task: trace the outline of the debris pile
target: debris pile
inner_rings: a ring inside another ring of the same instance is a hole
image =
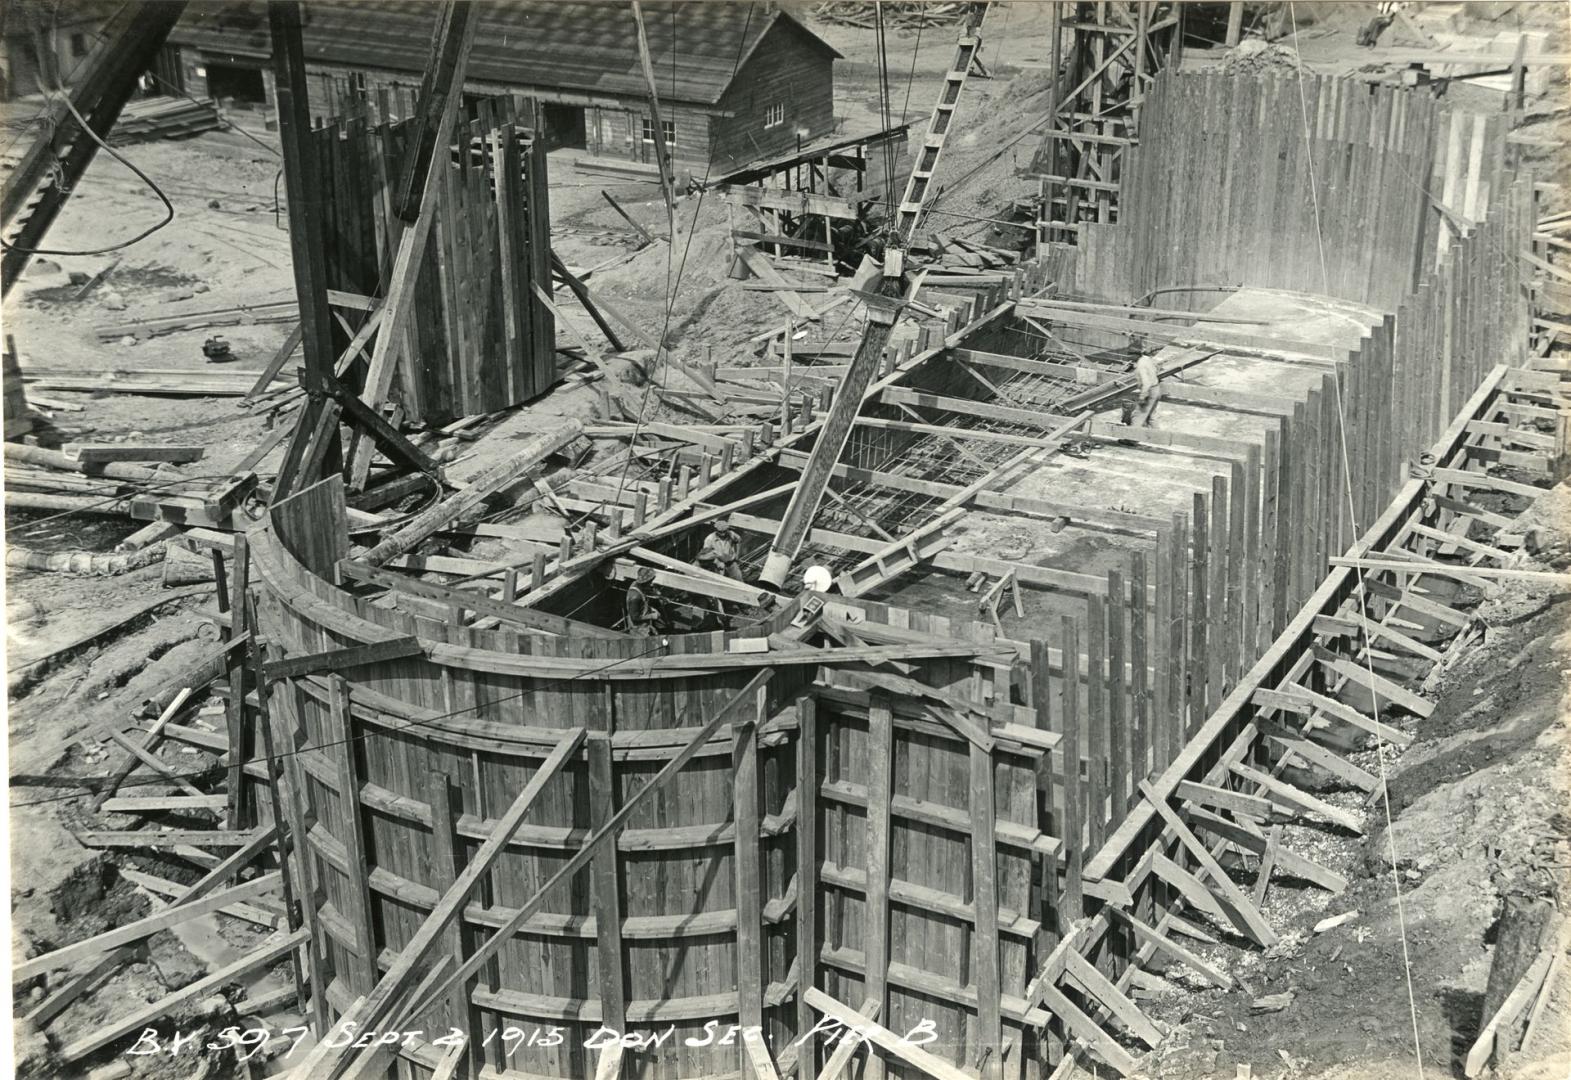
[[[1297,58],[1291,49],[1269,44],[1262,39],[1252,38],[1240,43],[1227,57],[1220,68],[1223,73],[1230,76],[1243,76],[1302,71],[1308,74],[1313,70]]]
[[[923,0],[916,2],[888,2],[881,5],[863,0],[824,0],[812,10],[817,18],[832,24],[865,28],[874,28],[878,21],[877,9],[881,6],[884,25],[903,29],[958,23],[972,5],[959,2],[930,3]]]

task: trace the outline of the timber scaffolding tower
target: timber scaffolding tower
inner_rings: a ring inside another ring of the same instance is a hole
[[[1127,2],[1088,0],[1081,2],[1053,2],[1053,56],[1049,111],[1052,118],[1031,170],[1041,180],[1036,239],[1040,248],[1055,241],[1073,243],[1081,222],[1116,222],[1119,183],[1124,155],[1139,137],[1141,106],[1156,75],[1165,68],[1178,66],[1182,49],[1183,5],[1169,0],[1134,0]]]

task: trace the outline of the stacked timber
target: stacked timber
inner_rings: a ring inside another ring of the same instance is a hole
[[[107,139],[112,147],[154,139],[190,137],[205,131],[216,130],[224,126],[216,102],[184,98],[151,98],[132,102],[125,107]]]

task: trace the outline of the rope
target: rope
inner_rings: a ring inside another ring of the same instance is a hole
[[[1398,860],[1396,834],[1389,796],[1385,741],[1376,729],[1374,733],[1391,865],[1391,875],[1402,948],[1403,970],[1408,1000],[1418,1078],[1424,1078],[1423,1060]],[[1313,147],[1294,7],[1289,1],[1289,19],[1293,27],[1293,38],[1305,149],[1316,230],[1317,247],[1324,291],[1329,296],[1331,292],[1318,195],[1317,177],[1312,154]],[[1338,418],[1339,440],[1349,518],[1355,536],[1360,535],[1354,498],[1339,371],[1333,381]],[[1360,615],[1368,619],[1368,602],[1362,567],[1353,567]],[[1373,701],[1375,716],[1379,715],[1380,703],[1370,651],[1366,646],[1363,657],[1370,677],[1369,691]]]

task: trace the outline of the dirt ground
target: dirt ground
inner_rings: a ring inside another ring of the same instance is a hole
[[[1498,894],[1506,875],[1564,874],[1567,842],[1564,677],[1571,665],[1563,598],[1508,595],[1486,599],[1492,634],[1447,680],[1436,715],[1414,729],[1419,742],[1389,766],[1404,919],[1395,919],[1382,815],[1372,815],[1370,839],[1310,837],[1320,858],[1355,880],[1337,899],[1284,884],[1274,889],[1268,913],[1275,925],[1296,929],[1272,956],[1227,954],[1252,990],[1228,995],[1176,985],[1149,1009],[1172,1029],[1172,1039],[1143,1063],[1150,1076],[1231,1076],[1245,1062],[1259,1075],[1338,1078],[1413,1074],[1412,1030],[1400,948],[1405,924],[1425,1070],[1449,1074],[1477,1026]],[[60,777],[101,774],[116,757],[100,728],[120,722],[203,649],[206,594],[165,590],[159,566],[108,579],[6,571],[13,944],[17,955],[34,955],[147,913],[153,901],[115,871],[118,864],[187,884],[201,868],[175,854],[122,859],[80,846],[72,830],[133,828],[130,815],[92,815]],[[290,299],[293,288],[275,137],[256,114],[237,114],[234,130],[124,149],[175,202],[175,222],[122,254],[38,258],[2,312],[25,366],[77,371],[156,368],[205,374],[202,339],[217,332],[232,344],[234,369],[257,370],[283,341],[289,323],[264,323],[135,339],[101,338],[94,329],[130,320]],[[553,246],[594,288],[643,327],[663,329],[679,359],[748,364],[760,350],[746,339],[788,317],[769,295],[743,291],[725,275],[725,206],[713,195],[679,200],[675,236],[635,254],[635,235],[599,194],[607,190],[644,226],[662,234],[669,226],[655,186],[585,176],[563,151],[551,155]],[[1035,194],[1036,182],[1020,175],[1037,147],[1046,106],[1052,43],[1046,5],[1019,0],[989,14],[982,57],[992,77],[971,79],[939,175],[931,226],[957,236],[1013,248],[1023,232],[1006,220],[1015,201]],[[198,399],[52,391],[42,395],[80,408],[52,416],[59,440],[201,443],[207,454],[186,475],[224,474],[267,434],[268,418],[221,398]],[[58,1044],[238,958],[265,930],[211,917],[178,938],[168,933],[49,1028]],[[157,221],[161,204],[124,166],[100,154],[48,236],[51,248],[108,247]],[[953,26],[889,33],[891,103],[920,130],[954,50]],[[847,59],[837,66],[837,110],[845,133],[878,127],[879,81],[872,33],[807,17]],[[598,401],[593,387],[567,386],[521,408],[449,468],[459,480],[504,451],[506,440],[563,416],[592,417]],[[111,546],[129,527],[11,513],[6,520],[8,542],[49,549]],[[1367,59],[1341,17],[1301,35],[1304,59],[1316,70],[1350,70]],[[1506,1071],[1505,1076],[1566,1075],[1564,1031],[1571,1023],[1571,979],[1563,979],[1550,1008],[1552,1038],[1534,1048],[1558,1072]],[[133,1058],[136,1076],[229,1075],[235,1067],[214,1055],[200,1059]],[[18,1073],[39,1077],[80,1074],[51,1059],[41,1035],[17,1030]],[[282,987],[279,974],[193,1005],[191,1010],[233,1024],[232,999]],[[855,339],[861,323],[839,311],[807,330],[806,343]],[[972,605],[953,583],[915,582],[906,603]],[[211,767],[211,754],[169,743],[158,754],[184,773]],[[1291,986],[1297,996],[1285,1012],[1250,1016],[1249,1000]],[[1359,920],[1318,937],[1307,929],[1325,914],[1358,908]],[[598,343],[594,325],[574,305],[563,305],[570,328]],[[18,986],[19,1014],[59,984]],[[7,124],[0,159],[20,153],[16,124]],[[1559,5],[1511,5],[1540,23]],[[73,281],[113,269],[80,300]],[[649,416],[693,420],[651,400]],[[183,825],[210,829],[214,815],[198,814]],[[220,731],[222,718],[204,714],[194,724]],[[1558,118],[1532,130],[1563,135]],[[174,791],[149,784],[135,794]]]
[[[1153,1077],[1223,1076],[1248,1066],[1256,1077],[1346,1080],[1420,1075],[1455,1076],[1477,1036],[1503,894],[1564,895],[1571,854],[1571,713],[1567,708],[1571,655],[1566,592],[1515,584],[1488,590],[1474,612],[1487,628],[1482,641],[1442,678],[1432,717],[1400,725],[1416,740],[1401,754],[1384,754],[1391,821],[1380,806],[1365,807],[1366,837],[1358,839],[1302,828],[1287,844],[1351,879],[1340,896],[1288,881],[1273,885],[1264,912],[1283,940],[1265,953],[1199,946],[1200,956],[1227,964],[1243,985],[1232,993],[1200,988],[1185,975],[1148,1006],[1148,1014],[1173,1028],[1174,1037],[1143,1061],[1143,1074]],[[1558,980],[1532,1045],[1509,1059],[1494,1075],[1513,1078],[1563,1077],[1571,1073],[1571,981]],[[1562,483],[1522,519],[1555,529],[1547,566],[1571,565],[1571,489]],[[1256,1013],[1250,1002],[1287,991],[1294,996],[1282,1011]],[[1352,911],[1356,918],[1318,935],[1312,929],[1322,919]],[[1365,805],[1355,793],[1319,793],[1344,809]],[[1353,760],[1379,776],[1379,755],[1371,750]]]

